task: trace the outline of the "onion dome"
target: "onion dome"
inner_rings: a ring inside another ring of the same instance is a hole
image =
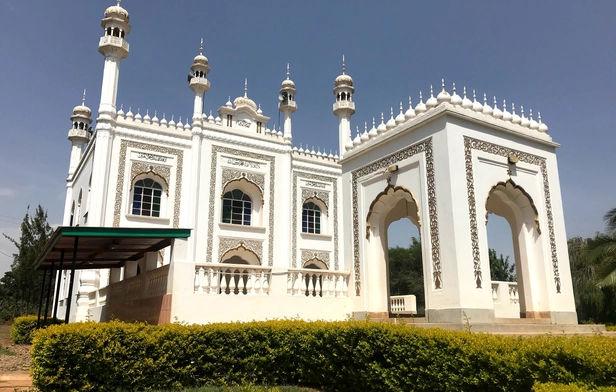
[[[400,124],[406,121],[406,118],[403,111],[403,106],[401,101],[400,104],[400,113],[396,116],[395,120],[396,124]]]
[[[414,109],[417,115],[420,115],[426,112],[427,110],[426,106],[423,102],[422,93],[420,90],[420,101]]]
[[[149,110],[146,110],[146,114],[143,118],[143,122],[147,124],[150,124],[151,123],[151,119],[149,115]]]
[[[169,128],[175,128],[176,124],[174,120],[174,116],[172,114],[172,117],[168,124],[169,126]]]
[[[233,103],[236,108],[243,107],[250,107],[253,111],[257,111],[257,106],[255,102],[247,96],[247,79],[245,79],[244,93],[244,97],[239,97],[234,100]]]
[[[387,128],[384,122],[384,115],[382,111],[381,116],[381,122],[377,128],[377,132],[380,133],[386,132]]]
[[[530,125],[530,121],[529,119],[525,117],[524,112],[523,106],[521,106],[521,121],[520,125],[528,128]]]
[[[365,125],[364,132],[362,133],[360,138],[362,142],[369,140],[370,136],[369,138],[367,127],[367,122],[365,122]]]
[[[372,137],[370,138],[377,136],[378,134],[377,130],[375,126],[375,119],[373,116],[372,123],[372,127],[368,133],[369,137]]]
[[[416,114],[414,110],[413,109],[411,98],[409,95],[409,107],[407,111],[406,111],[404,115],[407,120],[416,117]]]
[[[92,113],[91,109],[86,106],[85,105],[85,91],[84,89],[84,94],[81,105],[76,106],[73,110],[73,115],[76,116],[85,117],[89,118],[90,117]]]
[[[208,122],[211,123],[215,123],[215,119],[212,114],[212,110],[210,110],[210,113],[208,117]]]
[[[152,119],[152,123],[156,125],[159,125],[159,119],[158,119],[156,111],[155,110],[154,117]]]
[[[126,114],[126,119],[129,120],[133,120],[134,116],[133,112],[132,111],[130,106],[129,105],[129,109],[127,113]]]
[[[521,118],[520,116],[516,114],[515,110],[515,106],[513,102],[512,104],[512,120],[511,120],[513,124],[520,124],[521,122]]]
[[[208,58],[203,55],[203,37],[201,40],[200,47],[200,51],[199,55],[195,56],[193,62],[191,69],[193,68],[197,68],[197,66],[200,66],[206,69],[208,73],[210,70]]]
[[[228,100],[225,105],[225,106],[230,107],[234,106],[233,105],[233,104],[230,99],[230,95],[228,98]]]
[[[299,147],[298,152],[303,153],[304,151],[302,144],[300,142],[300,149]]]
[[[178,123],[176,125],[176,129],[183,129],[183,124],[180,116]]]
[[[135,116],[135,118],[134,116],[135,121],[142,122],[142,117],[140,113],[140,109],[138,107],[138,112]]]
[[[425,106],[426,104],[427,109],[430,109],[436,106],[437,106],[438,102],[436,99],[433,95],[433,89],[431,84],[430,89],[430,98],[427,100]]]
[[[289,89],[295,89],[295,85],[293,81],[290,78],[290,71],[289,64],[287,64],[287,71],[286,78],[282,83],[282,89],[288,88]]]
[[[388,120],[386,124],[386,128],[387,130],[392,129],[396,126],[396,123],[393,114],[393,108],[391,108],[391,116],[389,120]]]
[[[335,85],[336,87],[347,86],[353,86],[353,80],[350,75],[346,75],[345,70],[345,61],[344,56],[343,54],[342,65],[342,74],[338,76],[335,80]]]
[[[352,140],[353,146],[357,146],[361,144],[361,140],[359,130],[359,129],[357,126],[356,133],[356,137]]]
[[[450,103],[455,106],[461,106],[463,101],[462,102],[462,98],[457,94],[456,89],[455,83],[453,83],[453,94],[451,97]]]
[[[281,137],[283,136],[283,132],[279,129],[277,133],[277,136]],[[313,153],[314,155],[314,152]]]
[[[346,151],[348,151],[354,148],[354,144],[350,137],[349,137],[347,142],[345,146]]]
[[[494,104],[492,116],[495,118],[500,119],[504,116],[503,115],[502,111],[498,108],[497,103],[496,97],[494,95]]]
[[[503,115],[502,119],[505,121],[511,121],[512,119],[512,115],[511,113],[507,111],[506,104],[506,100],[503,100],[503,112],[502,110]]]
[[[542,133],[547,133],[548,131],[548,126],[544,123],[542,121],[540,112],[538,112],[538,122],[539,126],[538,127],[538,131]]]
[[[332,151],[330,148],[330,151],[327,157],[330,159],[333,159],[334,157],[333,153],[332,155]]]
[[[530,120],[530,129],[537,130],[539,129],[539,125],[533,118],[532,110],[531,108],[529,112]]]
[[[487,98],[485,92],[484,94],[483,101],[484,101],[482,113],[488,115],[492,115],[493,111],[492,107],[487,104]]]
[[[466,87],[464,87],[463,92],[463,96],[462,105],[461,105],[463,108],[470,109],[472,108],[473,104],[467,97],[466,91]]]
[[[215,117],[215,122],[217,125],[221,125],[222,124],[222,120],[218,114],[216,118]]]
[[[292,150],[294,151],[292,152],[299,152],[299,150],[295,145]]]
[[[475,90],[473,90],[473,99],[472,110],[478,112],[482,112],[483,110],[483,105],[477,101],[476,96]]]
[[[165,113],[163,113],[163,116],[160,122],[161,126],[167,127],[168,123],[168,121],[166,119]]]
[[[449,102],[451,101],[451,97],[447,91],[445,90],[445,86],[444,79],[442,79],[442,90],[438,95],[436,99],[437,99],[438,104],[442,103],[443,102]]]
[[[256,113],[260,115],[263,113],[261,109],[260,105],[259,103]]]
[[[125,115],[124,111],[123,110],[123,105],[121,105],[119,111],[118,109],[117,115],[118,117],[123,119]]]
[[[191,129],[191,127],[189,123],[188,124],[188,120],[186,124],[185,124],[183,128],[185,129],[183,130],[190,131]]]
[[[104,17],[107,18],[111,18],[118,19],[124,22],[129,23],[130,19],[129,13],[123,8],[120,6],[121,0],[117,0],[117,5],[108,7],[105,12]]]

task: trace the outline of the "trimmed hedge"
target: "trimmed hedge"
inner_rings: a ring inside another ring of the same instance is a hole
[[[541,384],[537,383],[533,389],[534,392],[584,392],[588,391],[607,392],[616,392],[616,387],[600,387],[591,389],[573,384],[565,385],[561,384],[549,383]]]
[[[309,322],[287,320],[277,321],[184,326],[179,324],[156,326],[116,322],[102,323],[76,323],[51,327],[36,332],[33,341],[31,370],[34,384],[42,391],[110,391],[175,389],[205,385],[238,384],[250,382],[266,385],[295,385],[333,391],[531,391],[535,382],[569,384],[592,387],[616,385],[616,339],[601,336],[573,337],[546,335],[527,338],[416,328],[410,326],[360,321],[334,322]]]
[[[10,330],[10,339],[16,344],[32,344],[32,334],[36,329],[36,327],[38,316],[34,315],[29,316],[23,316],[15,318]],[[46,326],[58,324],[62,324],[64,321],[47,317]],[[44,322],[44,317],[41,317],[40,324],[42,327]]]

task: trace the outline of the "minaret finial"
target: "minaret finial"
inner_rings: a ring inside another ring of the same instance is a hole
[[[82,102],[82,106],[85,106],[86,94],[86,89],[84,89],[83,93]]]
[[[203,55],[203,38],[201,38],[200,45],[200,55]]]
[[[442,78],[442,91],[445,91],[445,85],[444,78]]]
[[[290,66],[288,62],[287,64],[287,70],[286,77],[288,81],[290,78]]]
[[[345,65],[345,57],[343,53],[342,60],[342,73],[344,76],[346,68]]]
[[[248,89],[247,84],[247,78],[245,78],[244,94],[244,97],[247,98],[247,93]]]
[[[117,6],[121,6],[121,1],[123,0],[117,0]]]

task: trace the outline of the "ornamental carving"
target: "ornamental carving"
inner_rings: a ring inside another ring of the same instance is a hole
[[[310,260],[316,259],[322,262],[326,265],[328,270],[330,267],[330,252],[320,251],[305,250],[301,250],[301,264],[303,269]]]
[[[227,185],[231,182],[243,179],[245,179],[258,187],[261,193],[261,198],[263,203],[263,197],[265,182],[265,175],[259,173],[245,172],[238,170],[226,168],[222,170],[222,188],[223,192]]]
[[[432,276],[434,289],[441,289],[443,285],[440,256],[440,245],[438,223],[436,191],[435,181],[432,137],[422,141],[356,170],[352,172],[352,192],[353,214],[353,245],[355,288],[357,297],[361,295],[361,273],[360,250],[360,225],[358,199],[358,179],[384,169],[400,161],[411,157],[421,153],[425,154],[427,185],[432,264]]]
[[[419,229],[421,226],[421,222],[419,212],[419,206],[412,192],[408,189],[402,186],[395,186],[390,184],[391,178],[388,178],[388,184],[383,191],[378,194],[370,205],[366,220],[366,239],[369,239],[370,235],[370,219],[373,213],[377,213],[380,211],[375,211],[375,206],[380,199],[385,196],[390,195],[392,196],[397,193],[406,193],[411,199],[414,204],[415,210],[416,212],[414,218]]]
[[[303,188],[301,197],[302,201],[302,205],[312,198],[315,198],[319,200],[324,204],[326,209],[325,214],[329,215],[328,210],[329,212],[329,192],[323,191],[318,191],[311,189],[307,189]]]
[[[472,159],[472,151],[476,150],[506,158],[512,155],[517,156],[520,162],[531,164],[539,167],[542,175],[545,199],[546,215],[548,222],[548,230],[554,279],[557,293],[561,293],[561,283],[552,211],[550,190],[546,159],[541,157],[476,139],[464,136],[465,164],[469,213],[474,269],[474,275],[477,288],[481,288],[481,284],[483,279],[481,270],[477,221],[476,200],[474,187],[474,183]]]
[[[165,188],[167,196],[169,195],[169,187],[171,172],[171,168],[167,166],[158,165],[154,165],[146,163],[140,162],[132,162],[131,166],[130,185],[130,189],[132,192],[133,187],[136,177],[143,174],[147,175],[154,174],[163,179],[165,184]]]
[[[275,194],[274,190],[275,176],[275,157],[221,146],[213,145],[211,155],[210,187],[209,198],[208,218],[207,247],[206,258],[207,262],[212,262],[212,252],[214,228],[215,210],[215,192],[217,180],[218,153],[226,154],[269,162],[268,207],[269,205],[268,218],[268,265],[273,266],[274,218]]]
[[[338,220],[338,183],[336,177],[328,177],[310,173],[298,171],[294,171],[292,181],[292,267],[297,269],[297,258],[298,254],[297,247],[297,233],[301,228],[298,223],[298,178],[326,182],[333,185],[333,223],[334,259],[334,270],[339,270],[339,243]]]
[[[131,148],[168,155],[172,155],[176,157],[176,162],[175,184],[173,206],[173,228],[179,228],[181,197],[182,174],[183,164],[183,150],[133,141],[127,140],[122,140],[120,148],[118,172],[117,176],[116,191],[114,206],[114,214],[113,227],[120,227],[120,218],[123,202],[123,186],[125,179],[127,156],[127,149]],[[168,177],[170,180],[170,171]]]
[[[232,250],[236,250],[240,248],[243,248],[255,254],[258,259],[260,264],[262,264],[263,245],[262,241],[255,240],[251,240],[232,238],[221,238],[219,242],[219,256],[218,258],[221,263],[223,262],[222,257],[228,252]]]

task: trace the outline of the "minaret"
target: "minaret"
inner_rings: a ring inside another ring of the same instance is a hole
[[[339,120],[339,146],[340,156],[342,157],[345,151],[345,147],[351,139],[351,131],[350,118],[355,112],[355,105],[352,100],[352,96],[354,92],[353,79],[345,73],[345,61],[343,55],[342,68],[342,74],[335,79],[335,85],[333,92],[336,97],[336,101],[333,106],[334,115],[338,116]]]
[[[92,122],[91,117],[92,112],[89,108],[85,106],[85,100],[86,92],[84,89],[84,92],[81,105],[74,107],[73,114],[70,118],[72,123],[72,127],[68,132],[68,140],[72,142],[72,147],[69,168],[69,178],[73,175],[82,157],[84,146],[89,140],[90,134],[89,129]]]
[[[125,38],[129,33],[131,28],[129,24],[130,17],[127,11],[120,6],[121,0],[117,0],[117,5],[109,7],[105,12],[101,25],[104,30],[104,36],[100,38],[99,47],[99,51],[105,58],[101,95],[99,110],[99,118],[115,119],[116,115],[116,102],[120,65],[120,61],[128,56],[129,52],[129,45]]]
[[[290,78],[289,64],[287,64],[287,69],[286,80],[283,81],[279,97],[280,101],[278,106],[280,111],[284,113],[284,137],[287,141],[292,139],[292,123],[291,121],[292,113],[297,110],[297,105],[295,101],[295,97],[296,91],[294,82]]]
[[[193,63],[190,68],[191,72],[189,78],[189,87],[195,94],[193,116],[193,124],[197,121],[201,121],[203,113],[203,102],[204,94],[210,89],[210,83],[206,76],[210,72],[210,68],[208,64],[208,59],[203,54],[203,39],[201,39],[200,52],[194,59]]]

